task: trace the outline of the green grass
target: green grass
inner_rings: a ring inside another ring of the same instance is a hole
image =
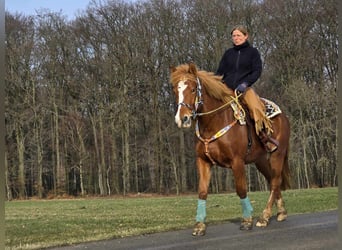
[[[137,235],[193,227],[197,202],[197,194],[184,196],[137,198],[105,198],[58,200],[45,200],[13,201],[5,203],[6,249],[35,249],[60,245]],[[325,188],[323,189],[297,190],[289,190],[283,193],[285,204],[289,214],[305,213],[337,209],[338,199],[338,188]],[[241,210],[239,199],[235,194],[209,194],[207,204],[207,224],[213,224],[240,218]],[[249,196],[254,208],[254,215],[258,216],[262,212],[268,198],[268,192],[251,192]]]

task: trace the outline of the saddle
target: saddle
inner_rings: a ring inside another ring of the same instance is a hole
[[[241,125],[246,125],[247,120],[247,125],[251,125],[248,127],[255,127],[255,123],[252,117],[246,104],[243,102],[240,104],[232,101],[231,106],[234,112],[235,117]],[[258,137],[264,146],[267,152],[271,153],[277,149],[279,145],[278,141],[269,136],[264,129],[259,131]],[[282,112],[278,105],[271,101],[265,98],[259,98],[265,106],[265,116],[270,120]],[[250,148],[252,142],[250,129],[248,132],[248,147]]]
[[[235,118],[238,120],[241,125],[245,125],[246,123],[246,112],[248,113],[251,118],[247,105],[244,103],[242,102],[239,106],[236,102],[232,102],[231,104],[232,110],[233,108]],[[266,117],[270,119],[276,116],[282,112],[278,105],[271,101],[265,98],[260,98],[261,100],[264,104],[266,109],[265,108],[265,113]]]
[[[269,100],[264,98],[260,98],[264,104],[266,109],[265,112],[266,117],[268,117],[270,119],[276,116],[282,112],[278,105],[273,102]]]

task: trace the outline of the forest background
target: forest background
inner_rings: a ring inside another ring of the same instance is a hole
[[[259,95],[277,103],[291,120],[290,165],[292,175],[292,188],[303,188],[337,186],[336,142],[337,106],[336,92],[338,64],[337,1],[299,0],[211,0],[155,0],[130,2],[93,0],[84,12],[71,21],[62,14],[42,9],[35,17],[5,12],[6,47],[5,108],[6,142],[5,163],[5,183],[7,199],[42,198],[97,195],[105,196],[138,193],[178,194],[197,191],[197,176],[195,164],[194,130],[179,130],[174,122],[175,102],[169,82],[169,67],[192,61],[201,69],[215,72],[223,52],[231,46],[230,29],[237,24],[245,24],[250,31],[250,42],[260,51],[263,62],[263,72],[261,78],[254,86]],[[230,170],[214,167],[210,189],[214,193],[234,191],[234,180]],[[268,190],[265,180],[252,165],[246,167],[249,191]]]

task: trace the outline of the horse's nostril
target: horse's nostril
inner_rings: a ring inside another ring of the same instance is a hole
[[[184,116],[182,119],[182,123],[184,124],[188,122],[190,118],[188,117],[190,116]]]

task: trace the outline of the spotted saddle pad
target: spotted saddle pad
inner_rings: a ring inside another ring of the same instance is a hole
[[[281,113],[282,113],[282,112],[278,105],[277,105],[273,102],[269,100],[264,98],[259,98],[264,102],[266,109],[265,113],[268,118],[272,118],[276,116]]]

